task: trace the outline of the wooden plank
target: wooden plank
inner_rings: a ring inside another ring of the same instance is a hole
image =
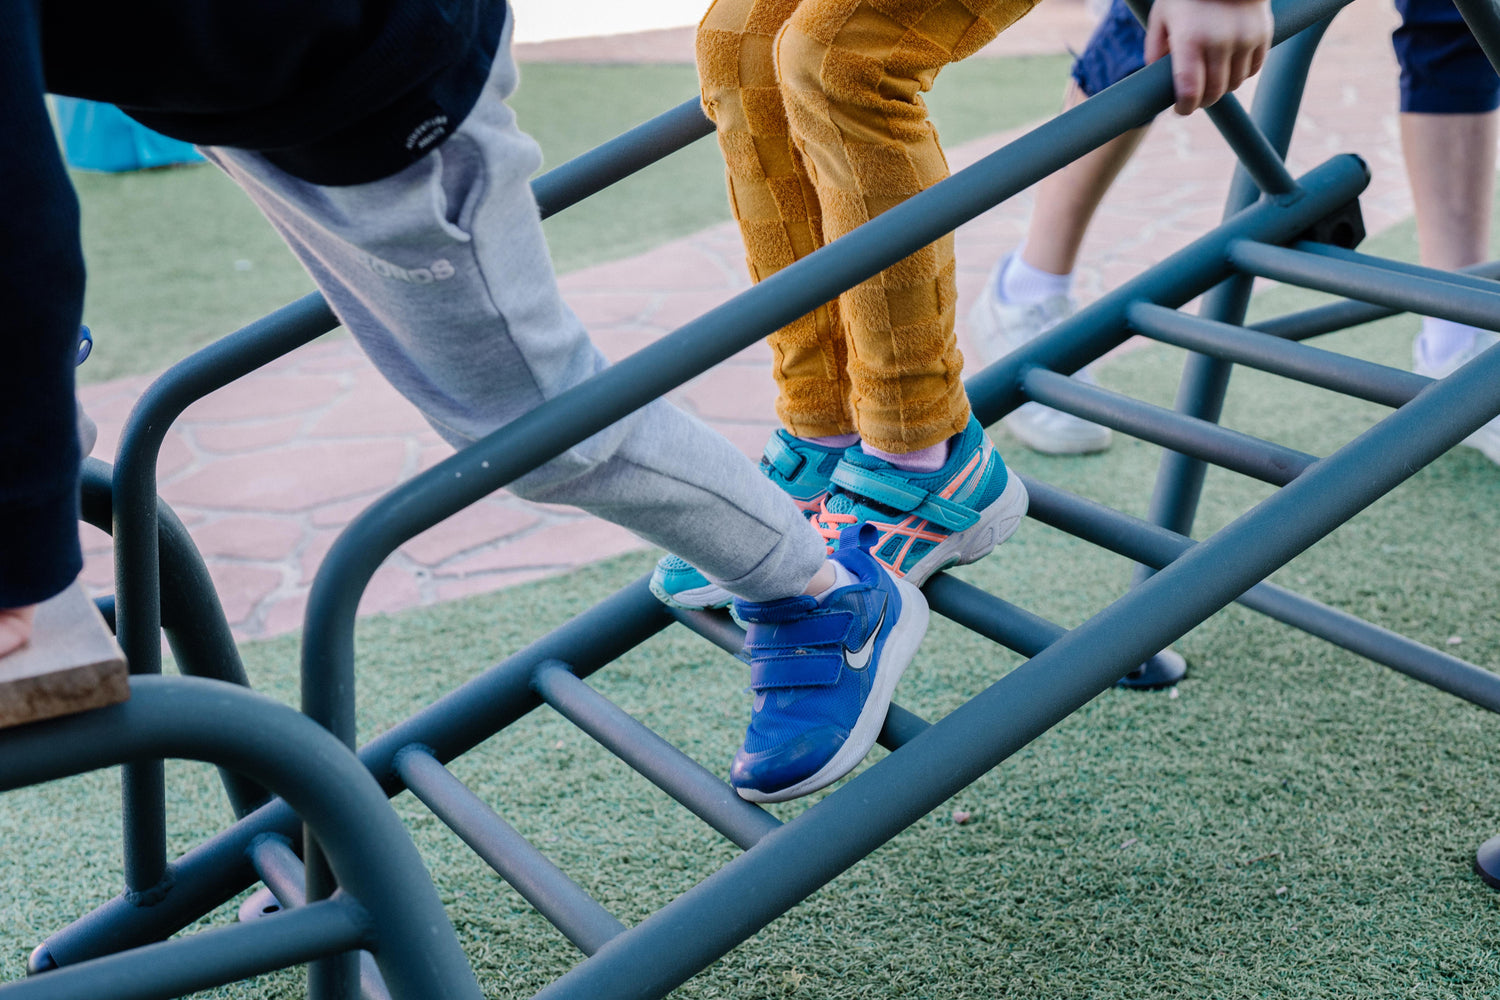
[[[127,667],[122,653],[94,604],[78,582],[38,607],[30,643],[0,659],[0,727],[13,726],[117,703],[128,699]]]

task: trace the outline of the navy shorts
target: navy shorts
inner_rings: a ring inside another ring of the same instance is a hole
[[[1400,65],[1401,111],[1424,113],[1484,113],[1500,107],[1500,80],[1450,0],[1394,0],[1403,23],[1393,34],[1393,46]],[[1084,94],[1092,95],[1143,67],[1144,30],[1122,0],[1114,0],[1074,65],[1072,76]]]

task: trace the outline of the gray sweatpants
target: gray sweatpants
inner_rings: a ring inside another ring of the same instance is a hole
[[[461,448],[577,384],[607,364],[559,293],[528,179],[541,165],[540,149],[518,126],[505,100],[517,85],[508,22],[485,93],[460,127],[435,151],[394,176],[360,186],[322,187],[293,178],[254,153],[222,147],[204,151],[248,192],[305,265],[334,310],[379,369],[449,443]],[[725,588],[749,600],[770,600],[800,593],[824,559],[824,545],[791,501],[726,440],[694,418],[659,399],[511,484],[512,492],[530,500],[574,505],[620,525],[688,560]]]

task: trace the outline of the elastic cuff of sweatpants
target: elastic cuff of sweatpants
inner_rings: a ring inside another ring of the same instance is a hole
[[[24,607],[40,603],[65,589],[81,573],[82,561],[78,524],[78,494],[76,484],[66,492],[37,503],[8,504],[0,508],[7,542],[0,549],[0,608]]]
[[[827,557],[826,543],[805,519],[798,515],[797,527],[787,532],[752,571],[732,580],[713,580],[727,591],[747,601],[764,602],[784,599],[802,594]]]
[[[1484,114],[1500,108],[1500,86],[1471,88],[1438,88],[1426,87],[1416,92],[1403,84],[1401,90],[1400,109],[1402,113],[1433,114]]]

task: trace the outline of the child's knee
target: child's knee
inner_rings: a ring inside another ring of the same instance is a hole
[[[775,77],[772,59],[773,38],[784,19],[773,4],[751,0],[715,0],[698,26],[695,38],[695,58],[705,110],[711,119],[717,121],[716,113],[720,102],[729,94],[751,88],[775,87]]]

